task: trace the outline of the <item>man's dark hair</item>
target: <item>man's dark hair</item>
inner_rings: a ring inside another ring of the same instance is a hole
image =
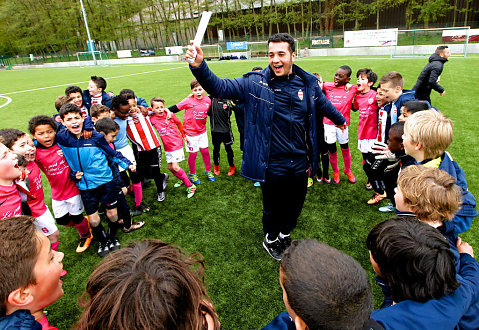
[[[362,68],[364,69],[359,69],[356,74],[357,79],[358,78],[363,75],[367,77],[368,81],[368,82],[372,82],[374,86],[375,81],[376,82],[378,78],[377,74],[370,69],[368,68]]]
[[[97,88],[101,88],[103,93],[105,90],[107,86],[106,80],[102,77],[96,76],[91,76],[90,79],[92,81],[96,84]]]
[[[392,288],[392,297],[395,303],[407,300],[411,300],[419,302],[425,302],[431,299],[437,299],[453,292],[461,285],[456,281],[455,258],[445,237],[435,228],[414,218],[408,217],[396,217],[380,223],[373,228],[367,238],[366,244],[379,268],[382,274]]]
[[[15,143],[18,139],[25,135],[26,135],[26,133],[17,129],[0,129],[0,143],[3,143],[7,148],[11,149],[11,148]]]
[[[352,71],[351,67],[350,67],[347,65],[342,65],[344,66],[340,66],[339,69],[341,69],[347,72],[348,77],[350,77],[352,73]]]
[[[29,120],[28,125],[29,132],[33,135],[35,134],[35,129],[37,126],[44,125],[50,125],[53,130],[56,131],[57,129],[57,125],[54,119],[51,117],[44,115],[39,115],[33,117]]]
[[[81,109],[76,105],[72,103],[68,103],[66,104],[65,104],[61,107],[59,112],[60,116],[61,119],[63,120],[67,113],[76,113],[82,115]]]
[[[119,94],[119,95],[123,95],[124,96],[128,99],[132,99],[136,98],[134,91],[131,89],[122,89]]]
[[[289,304],[294,311],[306,324],[311,329],[346,329],[361,328],[369,321],[372,309],[372,294],[367,276],[363,268],[351,257],[323,243],[309,239],[304,239],[297,241],[293,241],[290,247],[285,252],[281,261],[282,284],[286,292]]]
[[[420,111],[427,110],[429,109],[429,107],[427,103],[422,101],[407,101],[402,105],[406,107],[409,113],[413,114]]]
[[[397,122],[392,125],[391,126],[389,132],[390,136],[400,137],[402,141],[402,136],[404,133],[404,128],[405,122],[403,121],[399,122]]]
[[[120,129],[119,125],[112,119],[110,118],[100,118],[95,124],[95,129],[96,131],[104,133],[105,135],[109,133],[114,132]]]
[[[128,99],[123,95],[122,96],[121,94],[114,97],[111,102],[111,109],[115,110],[119,110],[120,106],[123,105],[129,105]]]
[[[259,66],[254,66],[256,67],[253,67],[251,71],[262,71],[263,69],[263,68]]]
[[[76,93],[78,92],[82,94],[82,89],[80,87],[76,86],[68,86],[65,90],[65,96],[69,96],[72,93]]]
[[[268,47],[270,43],[274,43],[287,42],[289,45],[289,50],[291,53],[295,52],[295,42],[294,38],[290,35],[286,33],[278,33],[269,37],[268,42]]]
[[[435,51],[435,54],[439,55],[443,53],[444,53],[445,49],[449,48],[448,47],[447,45],[440,45],[442,46],[438,46]]]

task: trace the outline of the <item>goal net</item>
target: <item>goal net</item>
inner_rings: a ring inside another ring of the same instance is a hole
[[[250,54],[250,58],[263,58],[268,56],[268,42],[266,41],[260,41],[258,42],[248,42],[248,51]],[[298,40],[295,40],[295,48],[297,56],[299,56],[300,52],[300,45]]]
[[[420,29],[402,30],[397,30],[397,41],[396,45],[391,46],[391,57],[413,57],[430,56],[436,50],[437,46],[443,45],[447,45],[451,52],[451,56],[462,57],[466,57],[471,36],[471,30],[469,26],[467,27],[441,28]]]
[[[82,67],[96,65],[101,65],[105,66],[108,64],[104,61],[108,59],[107,53],[104,51],[91,51],[89,52],[78,52],[76,53],[79,65]],[[96,56],[94,60],[92,52]],[[97,63],[95,63],[95,59],[96,60]]]

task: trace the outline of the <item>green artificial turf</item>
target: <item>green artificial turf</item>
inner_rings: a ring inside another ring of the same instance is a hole
[[[262,247],[261,202],[261,190],[253,187],[253,183],[237,175],[228,178],[226,155],[222,150],[221,173],[215,182],[208,182],[203,172],[204,167],[200,156],[196,164],[201,182],[193,199],[186,200],[184,188],[173,188],[176,179],[171,174],[166,193],[166,202],[157,203],[154,184],[144,190],[144,198],[152,211],[137,218],[147,222],[144,228],[129,234],[119,234],[122,245],[145,238],[157,238],[180,246],[190,252],[198,251],[204,256],[208,289],[224,329],[259,329],[285,309],[278,280],[279,263],[270,258]],[[102,67],[33,69],[0,71],[0,95],[11,97],[12,103],[0,109],[0,128],[15,128],[26,130],[28,119],[34,115],[55,113],[54,99],[63,93],[67,84],[76,83],[86,89],[90,75],[104,76],[108,83],[107,89],[117,93],[123,88],[131,88],[140,96],[148,100],[155,96],[164,97],[167,106],[177,103],[190,93],[189,85],[192,75],[185,63],[130,65]],[[361,154],[357,149],[357,131],[358,113],[352,113],[350,136],[353,170],[357,178],[357,184],[350,184],[342,173],[340,185],[314,184],[308,191],[305,204],[296,229],[292,235],[293,239],[314,238],[337,248],[354,257],[368,273],[374,294],[374,307],[380,306],[382,294],[373,279],[373,273],[365,243],[368,232],[377,223],[391,216],[377,212],[378,207],[365,204],[372,194],[364,189],[366,179],[361,166]],[[479,107],[475,82],[479,72],[479,58],[452,58],[445,66],[440,80],[447,92],[442,98],[436,92],[432,93],[432,103],[454,121],[455,139],[449,150],[453,157],[466,172],[470,191],[477,196],[479,191],[479,172],[476,165],[479,136],[477,132]],[[79,316],[78,298],[84,290],[89,275],[101,259],[96,254],[96,242],[83,254],[76,254],[77,234],[74,229],[61,227],[60,250],[65,253],[64,267],[68,272],[63,285],[65,294],[60,300],[48,308],[50,324],[62,329],[69,329]],[[348,64],[353,70],[352,84],[356,81],[354,73],[360,68],[370,67],[380,76],[392,70],[399,71],[405,78],[405,88],[411,88],[427,60],[423,58],[393,59],[383,58],[373,59],[354,57],[297,59],[296,63],[308,71],[321,73],[325,81],[331,81],[338,66]],[[267,66],[267,59],[263,60],[207,63],[219,77],[237,77],[258,65]],[[479,248],[479,226],[476,220],[469,231],[460,236],[474,247]],[[239,135],[233,122],[233,131],[237,141],[234,148],[238,169],[241,164],[241,153],[239,149]],[[48,182],[44,180],[47,204],[51,204]],[[184,161],[181,165],[186,170],[188,165]],[[0,105],[5,101],[0,98]]]

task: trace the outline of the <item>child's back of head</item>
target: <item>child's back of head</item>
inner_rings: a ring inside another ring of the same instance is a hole
[[[55,107],[57,111],[58,112],[59,112],[61,107],[65,104],[69,102],[70,102],[71,99],[67,96],[63,95],[59,96],[58,96],[55,101]]]
[[[86,292],[90,299],[83,304],[85,308],[76,326],[80,329],[181,329],[194,330],[206,327],[210,329],[219,329],[219,322],[205,290],[202,278],[202,261],[197,258],[185,256],[178,248],[157,240],[146,240],[133,243],[106,257],[91,275],[88,281]],[[199,266],[196,271],[191,270],[194,265]]]
[[[311,329],[361,329],[368,322],[372,309],[372,296],[368,279],[365,272],[357,262],[351,257],[329,246],[314,240],[305,239],[297,241],[293,241],[282,257],[280,269],[280,280],[287,297],[285,304],[290,306],[294,313]]]
[[[370,251],[372,259],[378,266],[382,276],[386,279],[391,287],[393,301],[397,303],[407,300],[411,300],[419,302],[425,302],[432,299],[437,299],[454,291],[460,286],[457,281],[453,254],[447,241],[438,230],[414,218],[408,217],[396,217],[380,223],[373,228],[367,238],[367,246]]]
[[[102,104],[95,104],[91,106],[90,111],[90,115],[92,118],[99,119],[102,117],[105,117],[110,116],[110,108]]]

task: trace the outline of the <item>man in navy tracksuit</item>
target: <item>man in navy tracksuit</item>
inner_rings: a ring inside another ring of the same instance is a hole
[[[294,65],[296,55],[294,39],[289,34],[275,34],[268,39],[269,55],[269,67],[259,72],[249,72],[241,77],[233,79],[220,79],[210,71],[203,59],[201,47],[196,47],[197,54],[194,61],[190,66],[191,71],[206,91],[214,97],[238,100],[244,104],[244,149],[241,175],[249,179],[261,182],[263,197],[263,230],[265,235],[263,246],[274,259],[280,260],[284,251],[291,243],[290,233],[295,227],[305,199],[308,175],[307,171],[310,163],[316,168],[317,158],[316,146],[317,136],[317,117],[323,115],[329,118],[338,126],[345,127],[345,119],[327,99],[320,90],[315,76]],[[192,46],[185,57],[193,59]]]

